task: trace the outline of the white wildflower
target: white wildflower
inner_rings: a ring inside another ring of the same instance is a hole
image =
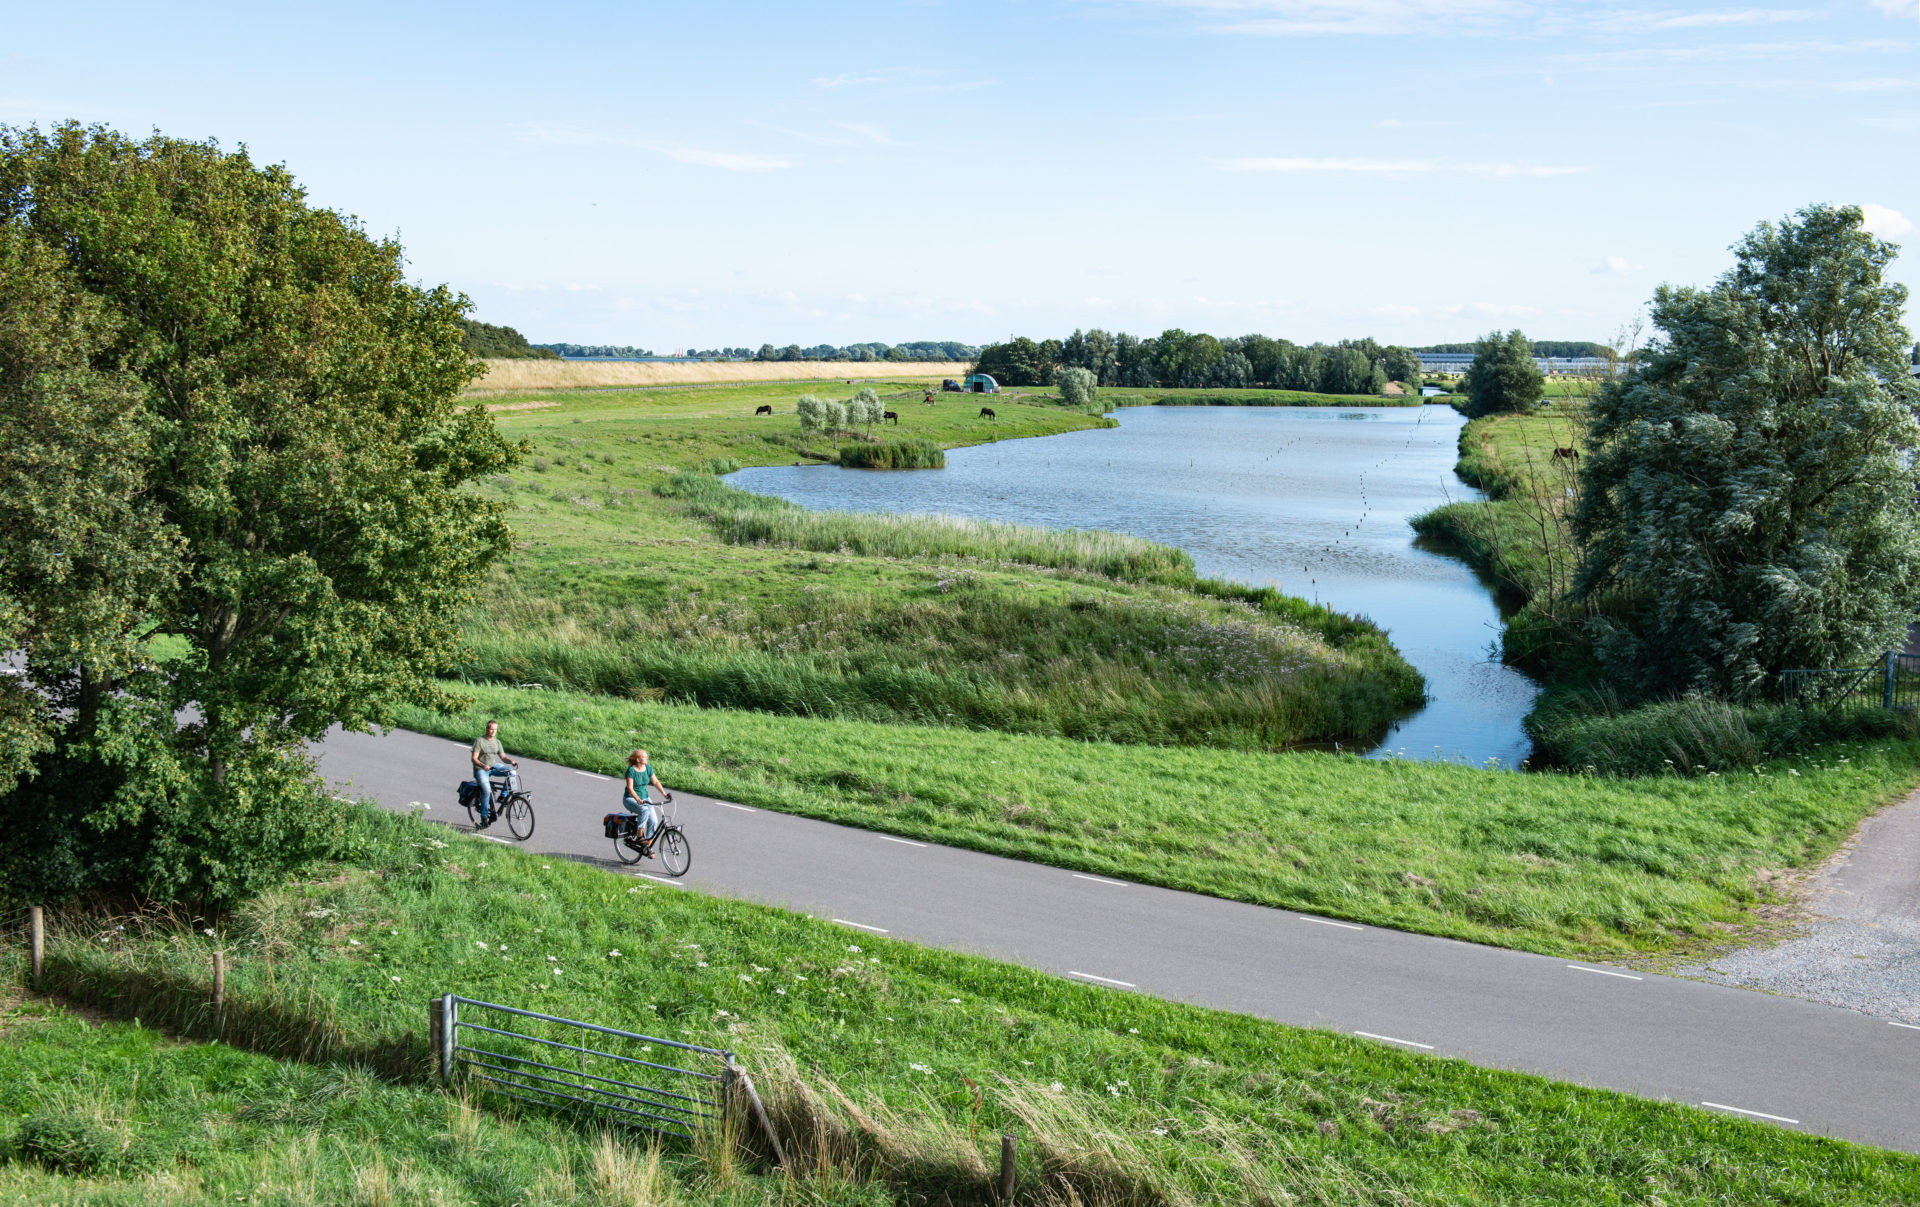
[[[915,1062],[910,1064],[909,1068],[920,1073],[931,1074],[934,1070],[925,1064]]]

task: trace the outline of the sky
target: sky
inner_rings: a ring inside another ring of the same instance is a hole
[[[1863,205],[1870,229],[1912,249],[1892,273],[1920,291],[1920,0],[1686,2],[1591,0],[877,0],[871,3],[559,3],[542,4],[12,5],[0,50],[0,124],[103,123],[127,133],[211,139],[288,167],[314,200],[403,243],[416,278],[465,292],[478,319],[515,326],[531,339],[678,348],[1067,335],[1076,326],[1432,344],[1519,326],[1534,338],[1607,340],[1641,316],[1656,284],[1708,284],[1745,231],[1815,202]]]

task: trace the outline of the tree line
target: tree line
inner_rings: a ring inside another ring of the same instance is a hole
[[[458,320],[462,345],[470,356],[482,359],[557,359],[560,354],[549,348],[530,345],[524,336],[513,327],[493,325],[463,317]]]
[[[1096,329],[1075,332],[1066,339],[1035,340],[1022,336],[981,348],[970,371],[988,374],[1004,385],[1052,386],[1062,368],[1079,368],[1091,373],[1096,386],[1215,388],[1265,388],[1348,395],[1377,395],[1393,380],[1417,387],[1422,379],[1419,357],[1407,347],[1381,345],[1370,338],[1307,346],[1263,335],[1224,338],[1172,328],[1156,336],[1142,337]]]
[[[1591,341],[1537,340],[1531,342],[1534,355],[1545,358],[1565,358],[1608,357],[1612,351],[1608,344]],[[1478,343],[1443,343],[1412,348],[1415,353],[1446,354],[1465,354],[1476,353],[1479,349]]]

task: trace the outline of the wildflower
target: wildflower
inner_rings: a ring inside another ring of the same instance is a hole
[[[753,977],[747,974],[739,974],[738,980],[744,983],[753,983]]]
[[[1109,1084],[1105,1087],[1111,1096],[1120,1096],[1120,1089],[1115,1085]]]
[[[1792,776],[1797,778],[1801,776],[1797,769],[1788,768],[1788,773]]]
[[[951,998],[947,1000],[951,1004],[962,1004],[961,999],[955,998]]]
[[[637,887],[635,888],[630,888],[626,891],[629,895],[636,894],[640,891]]]
[[[1168,1135],[1167,1129],[1161,1128],[1152,1128],[1151,1133],[1157,1136],[1164,1136]]]
[[[914,1062],[909,1066],[912,1070],[923,1073],[930,1074],[933,1072],[932,1068],[924,1064]]]
[[[541,865],[542,870],[550,870],[550,865]]]
[[[474,945],[484,950],[488,949],[488,945],[483,941],[476,940]]]
[[[787,992],[786,989],[777,987],[775,990],[775,994],[784,996]]]
[[[610,950],[608,954],[610,958],[619,958],[622,954],[619,950],[615,949],[616,950]]]
[[[560,977],[562,974],[562,970],[556,967],[550,970],[551,975],[556,978]]]
[[[1021,1060],[1020,1063],[1025,1066],[1032,1066],[1033,1062],[1028,1060]]]
[[[756,973],[764,974],[771,971],[769,968],[763,967],[756,964],[750,965]]]
[[[401,980],[400,976],[394,975],[390,976],[390,980],[398,984]]]
[[[548,953],[545,958],[550,962],[557,962],[557,958]]]
[[[1064,1090],[1064,1085],[1058,1081],[1054,1081],[1048,1087],[1051,1092],[1060,1092]]]
[[[357,947],[361,945],[359,941],[349,939],[349,945]]]
[[[483,860],[478,862],[476,866],[483,868],[488,866],[486,861]]]
[[[1139,1034],[1139,1030],[1136,1028],[1129,1028],[1128,1030],[1129,1034],[1133,1034],[1135,1035]]]
[[[203,933],[209,937],[215,937],[216,933],[214,929],[210,927],[203,929]]]
[[[847,951],[851,953],[861,953],[861,948],[857,945],[848,945]]]
[[[701,968],[706,968],[710,965],[705,961],[696,961],[696,967]]]

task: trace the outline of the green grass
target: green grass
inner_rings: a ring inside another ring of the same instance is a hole
[[[949,724],[1120,741],[1276,748],[1307,742],[1366,741],[1422,700],[1423,682],[1375,628],[1309,605],[1287,606],[1195,578],[1184,552],[1131,537],[936,518],[820,513],[729,489],[705,473],[746,465],[829,459],[846,451],[798,430],[791,400],[814,384],[508,398],[498,422],[533,446],[525,467],[482,488],[514,507],[517,552],[489,577],[484,607],[469,629],[470,655],[456,670],[467,677],[806,715]],[[997,421],[978,418],[979,401],[882,383],[883,397],[902,418],[892,444],[847,447],[922,450],[1003,437],[1041,435],[1113,422],[1029,397],[996,397]]]
[[[1603,955],[1666,951],[1714,939],[1749,916],[1760,870],[1802,865],[1833,851],[1863,816],[1920,781],[1920,743],[1887,741],[1830,750],[1820,758],[1714,778],[1621,780],[1557,774],[1495,774],[1464,766],[1331,756],[1107,745],[938,727],[915,728],[620,701],[568,694],[455,685],[475,700],[466,716],[407,715],[408,726],[464,740],[497,717],[508,749],[605,774],[635,745],[647,746],[668,785],[769,808],[1055,865],[1387,926],[1549,953]]]
[[[986,960],[862,935],[786,912],[692,894],[453,835],[415,820],[348,810],[352,860],[260,897],[227,917],[56,918],[48,980],[58,998],[141,1022],[94,1025],[36,1003],[8,1011],[0,1054],[0,1201],[115,1203],[868,1204],[990,1201],[985,1183],[1003,1128],[1021,1132],[1021,1203],[1446,1203],[1885,1204],[1920,1197],[1920,1161],[1700,1111],[1412,1054],[1352,1038],[1084,986]],[[755,1077],[802,1167],[793,1181],[771,1177],[748,1150],[725,1144],[667,1148],[647,1198],[640,1195],[646,1156],[627,1140],[601,1147],[597,1130],[478,1096],[467,1103],[426,1086],[425,999],[440,990],[737,1050]],[[90,1175],[53,1172],[22,1150],[53,1138],[92,1158]],[[224,1025],[205,1008],[208,959],[217,946],[232,960]]]
[[[912,441],[886,440],[870,443],[857,443],[840,446],[837,456],[838,465],[848,468],[891,469],[936,469],[945,467],[944,450],[929,440],[921,439]]]

